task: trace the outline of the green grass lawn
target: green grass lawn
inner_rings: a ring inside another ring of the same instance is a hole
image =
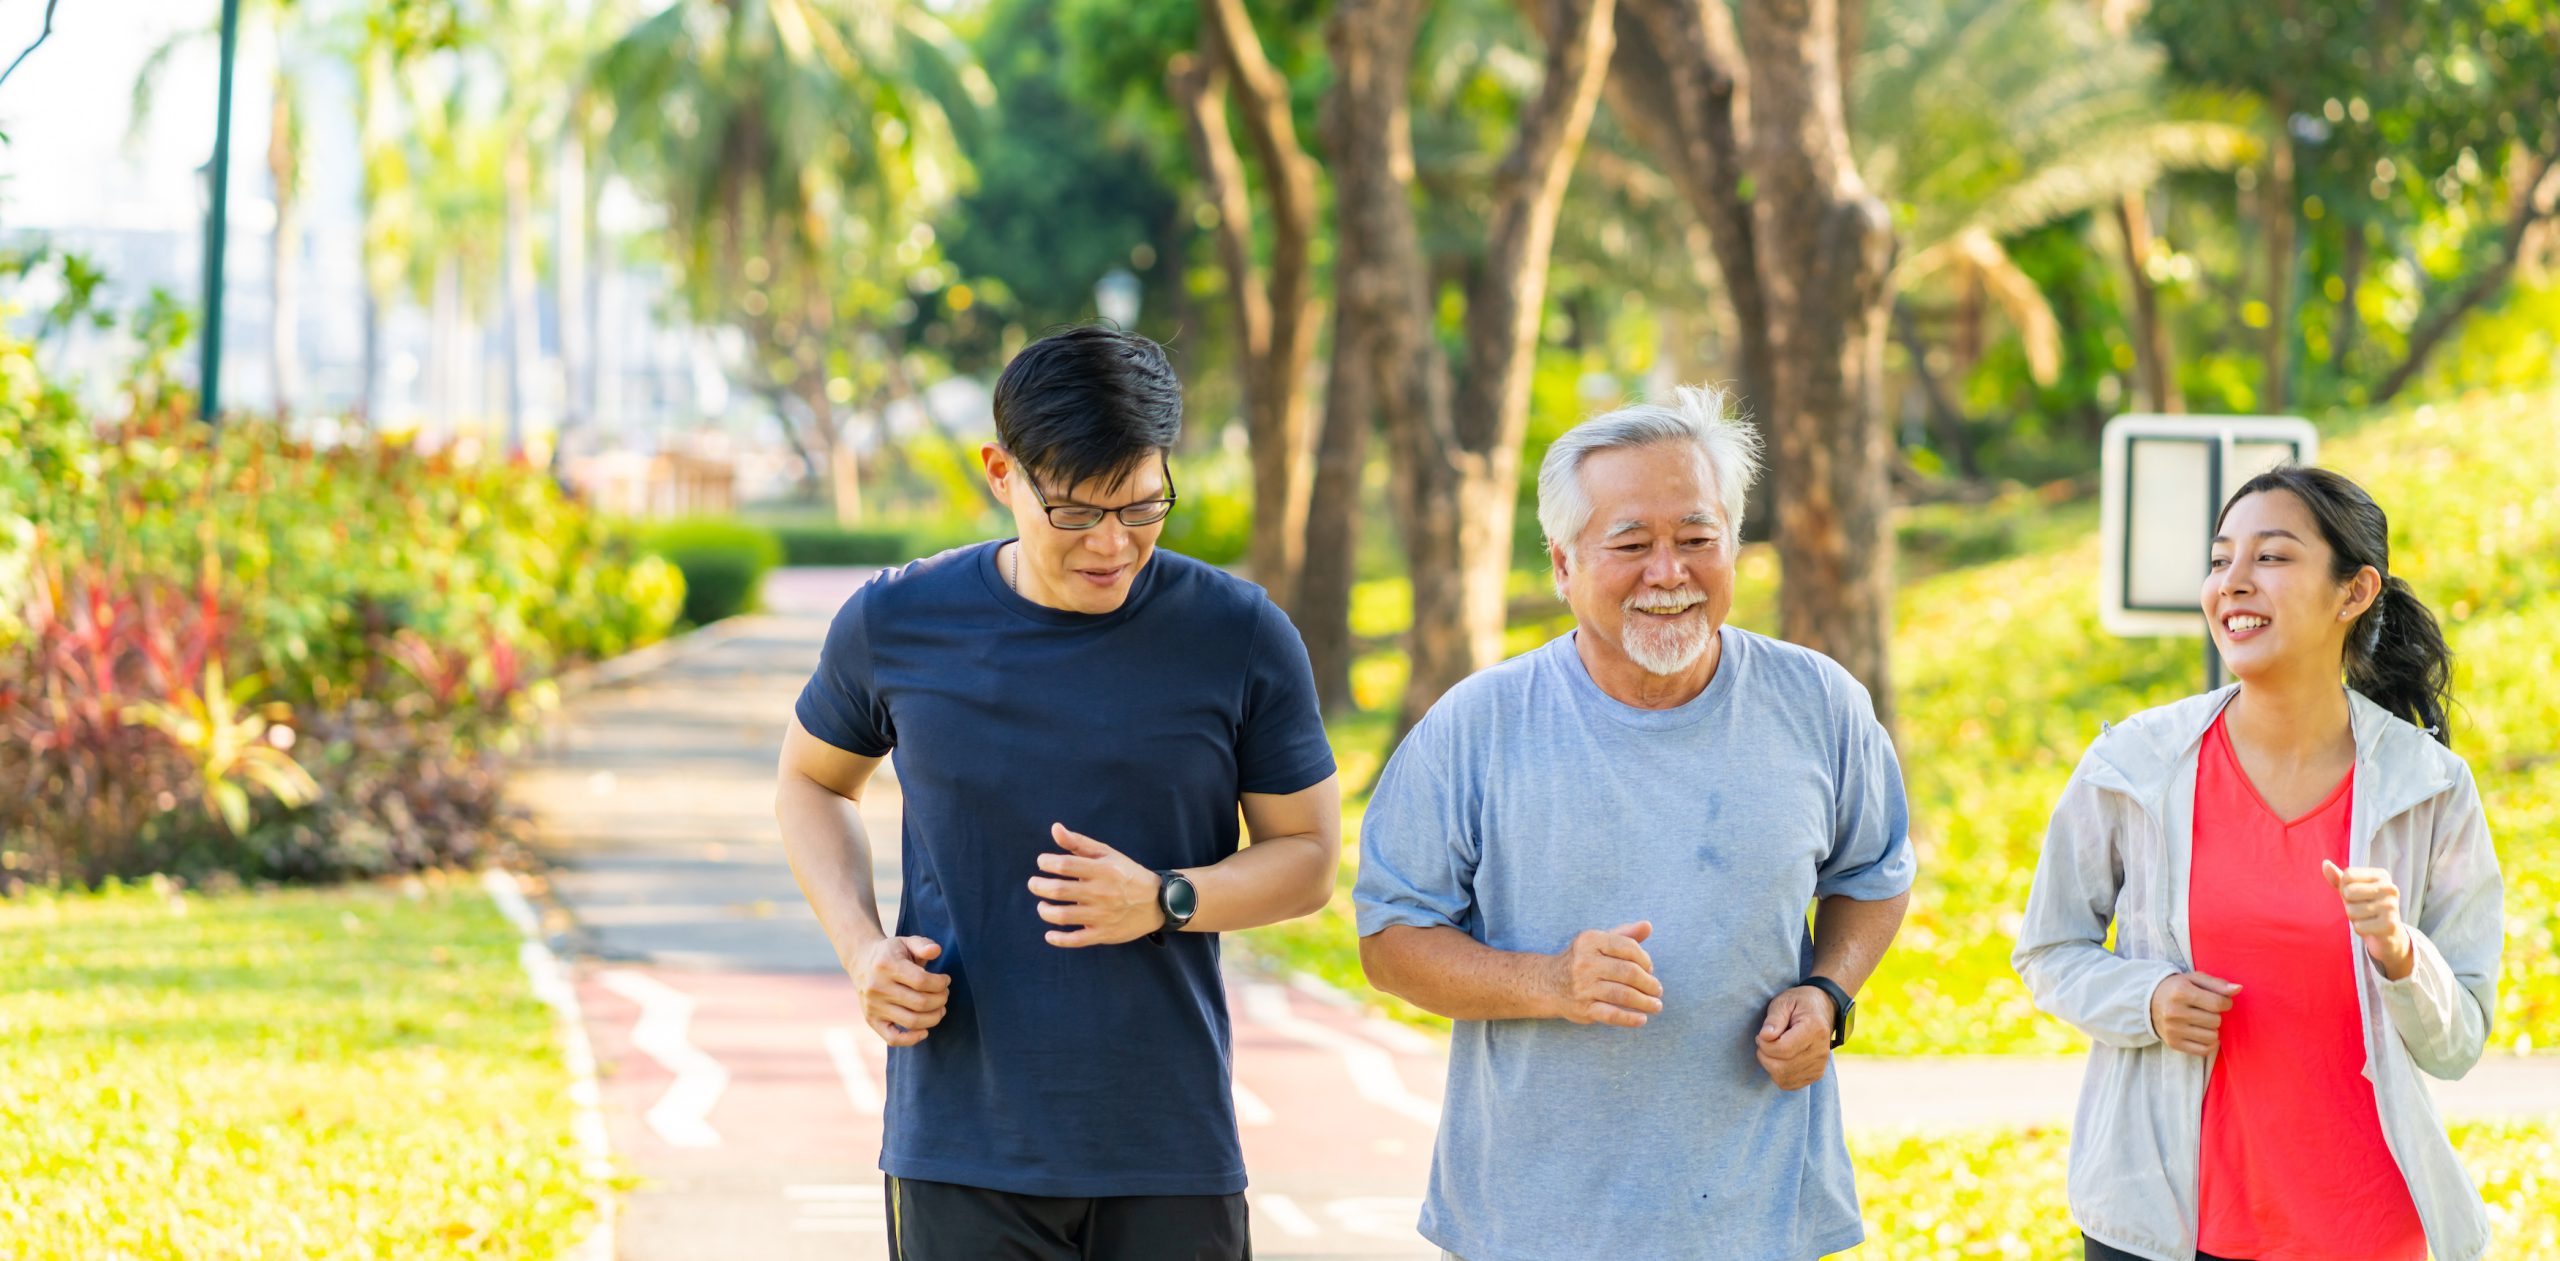
[[[2199,690],[2202,670],[2197,640],[2118,640],[2096,625],[2097,542],[2093,507],[2021,494],[1979,509],[1922,509],[1903,524],[1915,554],[1900,595],[1893,659],[1902,746],[1923,868],[1911,917],[1863,1001],[1860,1049],[1888,1053],[2069,1051],[2084,1044],[2073,1030],[2035,1013],[2007,961],[2052,803],[2099,724]],[[2454,746],[2477,771],[2507,881],[2508,951],[2492,1049],[2518,1051],[2560,1047],[2560,772],[2560,548],[2560,443],[2550,427],[2560,394],[2483,396],[2345,419],[2333,424],[2323,461],[2364,482],[2394,521],[2394,567],[2441,616],[2458,657]],[[1320,917],[1242,935],[1246,949],[1308,970],[1362,994],[1347,895]],[[1774,632],[1775,556],[1754,546],[1739,563],[1734,624]],[[1367,786],[1382,756],[1390,721],[1369,711],[1335,726],[1346,784]],[[1355,600],[1355,627],[1366,636],[1392,635],[1407,612],[1400,583],[1368,583]],[[1400,654],[1381,650],[1355,667],[1355,692],[1373,710],[1391,708],[1405,671]],[[1514,627],[1511,649],[1522,652],[1570,625],[1545,612]],[[1539,576],[1518,574],[1514,595],[1535,594]]]
[[[1944,1261],[1951,1258],[1984,1258],[2002,1261],[2063,1261],[2080,1257],[2077,1233],[2070,1222],[2063,1184],[2069,1137],[2063,1130],[2038,1128],[1921,1135],[1852,1135],[1849,1141],[1868,1232],[1867,1243],[1848,1255],[1864,1261]],[[2551,1183],[2560,1167],[2560,1129],[2544,1124],[2470,1124],[2451,1127],[2456,1146],[2488,1205],[2494,1235],[2488,1261],[2534,1261],[2560,1255],[2560,1200]]]
[[[0,901],[0,1211],[0,1253],[27,1261],[184,1257],[557,1258],[589,1218],[553,1013],[534,998],[517,960],[519,938],[472,879],[428,877],[407,886],[172,896],[144,887]]]

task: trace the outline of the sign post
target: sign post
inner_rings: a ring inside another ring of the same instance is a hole
[[[2283,464],[2310,464],[2317,460],[2318,434],[2309,421],[2296,417],[2240,416],[2179,416],[2130,414],[2108,421],[2102,437],[2102,535],[2104,558],[2099,577],[2101,624],[2110,633],[2126,636],[2202,636],[2207,691],[2223,686],[2222,664],[2200,607],[2199,591],[2208,569],[2216,515],[2229,496],[2250,478]]]

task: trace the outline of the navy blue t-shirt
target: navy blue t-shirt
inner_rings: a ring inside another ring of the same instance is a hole
[[[833,746],[874,758],[892,751],[903,799],[903,893],[895,931],[941,944],[933,969],[952,977],[947,1015],[918,1046],[890,1049],[882,1170],[894,1176],[1043,1196],[1226,1195],[1246,1186],[1230,1087],[1230,1029],[1214,934],[1177,933],[1104,947],[1053,947],[1027,885],[1058,821],[1154,869],[1210,865],[1239,849],[1239,793],[1287,794],[1313,786],[1334,772],[1302,640],[1261,589],[1178,553],[1154,551],[1119,610],[1098,616],[1050,609],[1015,594],[998,573],[994,542],[955,550],[877,576],[844,604],[795,711],[803,728]]]

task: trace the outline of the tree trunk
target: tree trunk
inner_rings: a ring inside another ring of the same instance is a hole
[[[1361,266],[1336,270],[1336,303],[1367,332],[1368,371],[1394,472],[1389,483],[1390,506],[1407,554],[1415,615],[1406,643],[1418,676],[1423,661],[1465,656],[1463,640],[1446,574],[1436,571],[1422,517],[1455,515],[1458,504],[1432,501],[1424,486],[1425,469],[1460,454],[1449,430],[1449,378],[1435,329],[1429,261],[1422,251],[1408,191],[1415,172],[1409,101],[1412,56],[1426,0],[1340,0],[1326,32],[1334,79],[1327,108],[1332,117],[1337,236]],[[1346,364],[1338,349],[1336,372]]]
[[[368,429],[379,430],[382,402],[382,327],[386,307],[400,284],[399,265],[384,247],[383,230],[378,221],[382,193],[372,172],[374,155],[397,143],[397,127],[393,112],[393,65],[388,48],[374,47],[365,54],[358,91],[360,147],[358,157],[364,171],[359,180],[363,299],[363,339],[358,412]]]
[[[556,451],[580,439],[591,421],[588,389],[590,348],[587,303],[588,202],[585,134],[574,108],[559,137],[555,165],[556,191],[554,201],[555,262],[554,281],[560,364],[561,397],[559,431],[554,446]]]
[[[274,188],[275,218],[271,241],[271,295],[270,346],[274,409],[280,416],[290,414],[301,394],[302,374],[298,340],[302,209],[299,199],[297,119],[291,80],[283,68],[283,39],[278,36],[278,67],[272,79],[271,127],[268,163]]]
[[[607,406],[607,348],[604,337],[607,283],[614,264],[613,249],[601,231],[600,210],[602,179],[589,178],[585,183],[581,216],[581,235],[588,244],[589,264],[586,268],[581,322],[584,351],[581,375],[571,383],[582,413],[600,433],[618,419]]]
[[[2333,314],[2329,361],[2330,372],[2342,376],[2361,327],[2357,304],[2362,276],[2368,256],[2369,238],[2367,224],[2350,218],[2341,225],[2344,231],[2343,256],[2338,269],[2343,291]]]
[[[1322,427],[1308,512],[1305,554],[1299,578],[1296,620],[1311,660],[1320,708],[1329,715],[1352,708],[1350,673],[1355,646],[1348,618],[1356,571],[1363,481],[1375,395],[1369,333],[1355,304],[1337,304]],[[1345,247],[1335,254],[1338,274],[1357,269],[1356,253]]]
[[[843,439],[823,373],[801,372],[794,378],[791,388],[811,417],[811,448],[827,472],[822,483],[828,494],[834,520],[841,526],[851,527],[860,523],[862,507],[859,467],[853,445]]]
[[[503,172],[505,187],[504,269],[506,292],[505,330],[507,370],[504,452],[511,458],[524,450],[527,414],[531,405],[532,376],[539,354],[537,279],[533,262],[531,162],[526,142],[519,138],[505,156]]]
[[[378,431],[381,349],[382,299],[369,284],[364,287],[361,298],[361,335],[359,393],[354,411],[359,423],[368,431]]]
[[[1831,656],[1867,687],[1880,717],[1891,722],[1888,637],[1894,542],[1889,524],[1891,443],[1877,412],[1877,388],[1894,242],[1889,214],[1856,175],[1843,122],[1834,0],[1762,0],[1742,7],[1741,38],[1751,70],[1754,202],[1775,367],[1777,408],[1768,416],[1783,493],[1777,506],[1781,627],[1787,638]]]
[[[2133,342],[2137,360],[2137,375],[2144,403],[2153,413],[2180,414],[2185,410],[2167,330],[2158,310],[2158,295],[2147,268],[2152,239],[2143,194],[2135,193],[2122,196],[2115,207],[2116,221],[2122,241],[2130,291],[2134,301]]]
[[[1284,609],[1294,610],[1313,475],[1313,417],[1304,386],[1318,333],[1310,248],[1316,228],[1316,167],[1296,136],[1288,84],[1270,63],[1241,0],[1200,0],[1202,47],[1197,57],[1178,57],[1167,71],[1175,100],[1183,108],[1205,196],[1218,211],[1216,236],[1238,323],[1245,418],[1251,443],[1255,505],[1250,561],[1254,577]],[[1225,93],[1235,90],[1269,205],[1272,246],[1267,272],[1254,266],[1252,209],[1242,167],[1227,123]]]
[[[437,264],[433,283],[430,346],[430,368],[434,412],[445,443],[450,443],[457,432],[465,404],[458,361],[465,355],[460,266],[459,256],[448,252]]]
[[[770,380],[758,378],[753,388],[773,414],[784,443],[801,465],[803,479],[809,489],[817,490],[823,486],[827,473],[798,426],[792,422],[791,411],[798,401],[791,393]]]
[[[2422,321],[2412,333],[2406,355],[2377,390],[2373,402],[2380,404],[2396,396],[2420,371],[2431,354],[2467,314],[2503,286],[2516,267],[2525,240],[2535,222],[2560,210],[2542,192],[2560,155],[2546,152],[2533,155],[2531,167],[2511,198],[2510,218],[2498,258],[2448,303]]]
[[[1673,180],[1708,233],[1740,350],[1735,392],[1755,424],[1775,415],[1775,376],[1744,146],[1749,129],[1748,70],[1724,0],[1628,0],[1625,11],[1647,37],[1618,41],[1607,82],[1613,113]],[[1767,538],[1767,507],[1777,494],[1774,476],[1753,499],[1743,527],[1747,538]],[[1535,0],[1525,0],[1533,15],[1544,10]]]
[[[2264,202],[2268,323],[2263,340],[2264,384],[2258,410],[2263,413],[2281,413],[2288,405],[2289,387],[2288,361],[2292,330],[2292,282],[2295,265],[2297,199],[2289,104],[2280,98],[2271,101],[2278,131],[2270,150],[2269,176],[2262,190]]]
[[[1360,303],[1373,331],[1371,362],[1397,472],[1392,496],[1412,571],[1414,615],[1408,642],[1411,671],[1398,720],[1408,729],[1450,686],[1500,657],[1512,520],[1536,331],[1543,312],[1549,248],[1567,180],[1590,123],[1612,51],[1614,0],[1560,0],[1539,25],[1557,36],[1547,41],[1545,81],[1518,119],[1515,145],[1496,170],[1485,258],[1467,286],[1465,380],[1454,385],[1435,335],[1432,290],[1406,187],[1414,170],[1407,93],[1420,0],[1346,0],[1330,28],[1342,138],[1336,174],[1341,230],[1363,265],[1337,282],[1338,299]]]
[[[1966,418],[1928,363],[1928,348],[1919,335],[1906,305],[1897,298],[1891,305],[1892,330],[1912,364],[1913,375],[1922,388],[1932,431],[1961,476],[1969,481],[1980,481],[1981,474],[1966,425]]]

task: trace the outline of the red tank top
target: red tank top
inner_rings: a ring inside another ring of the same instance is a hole
[[[2372,1084],[2362,1075],[2366,1060],[2353,968],[2363,965],[2339,896],[2323,875],[2322,859],[2347,866],[2352,772],[2323,803],[2298,820],[2282,820],[2260,797],[2239,763],[2219,718],[2204,738],[2198,767],[2189,905],[2194,968],[2244,986],[2222,1023],[2202,1113],[2199,1248],[2208,1254],[2268,1261],[2426,1261],[2426,1240],[2405,1180],[2384,1141]]]

